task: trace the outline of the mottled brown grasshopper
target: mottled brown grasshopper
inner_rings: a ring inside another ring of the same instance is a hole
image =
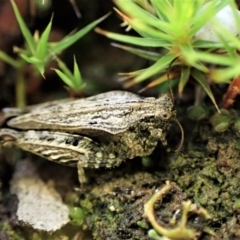
[[[74,100],[51,102],[28,107],[26,109],[14,111],[11,109],[5,109],[6,119],[8,114],[16,116],[7,121],[8,128],[4,128],[0,129],[0,137],[3,145],[9,144],[10,140],[13,145],[25,150],[41,156],[49,160],[59,163],[78,167],[79,181],[82,183],[86,181],[83,168],[95,168],[104,167],[109,168],[117,166],[123,161],[127,159],[131,159],[137,156],[147,156],[151,154],[160,140],[164,146],[168,145],[165,138],[172,121],[176,121],[176,113],[173,101],[168,94],[164,94],[158,98],[144,98],[132,93],[124,91],[112,91],[87,98]]]

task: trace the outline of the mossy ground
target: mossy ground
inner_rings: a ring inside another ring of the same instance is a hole
[[[64,200],[72,207],[80,208],[84,214],[74,215],[72,223],[79,226],[73,227],[75,234],[83,228],[91,232],[93,239],[149,239],[148,230],[153,228],[147,219],[143,217],[144,211],[144,204],[149,200],[156,190],[164,186],[167,179],[175,183],[175,187],[162,199],[155,204],[155,215],[159,223],[163,226],[170,229],[174,227],[171,223],[173,216],[181,207],[183,201],[190,200],[206,209],[213,219],[207,220],[196,214],[190,214],[188,220],[188,226],[201,233],[197,239],[240,239],[239,213],[240,189],[239,184],[240,180],[239,165],[240,153],[239,148],[240,134],[233,128],[223,133],[216,133],[208,123],[196,123],[194,129],[190,134],[186,133],[185,145],[181,153],[175,154],[167,153],[163,150],[153,153],[152,167],[144,167],[140,158],[125,162],[118,168],[112,169],[88,170],[89,183],[77,190],[72,189],[77,186],[77,175],[75,170],[60,166],[44,161],[39,169],[44,179],[53,179]],[[7,210],[8,214],[1,218],[1,225],[2,233],[10,239],[20,239],[29,236],[25,239],[31,239],[35,235],[39,239],[49,234],[35,233],[27,227],[28,231],[22,226],[16,226],[10,217],[6,199],[7,191],[2,196],[3,201],[1,206],[2,210]],[[50,236],[49,239],[60,239],[61,234],[70,240],[68,230],[70,224],[61,231]],[[181,211],[177,215],[177,221],[181,215]],[[76,218],[84,218],[84,225],[81,219]],[[215,233],[215,236],[209,233]]]
[[[160,202],[158,204],[155,209],[155,214],[160,223],[170,228],[173,227],[168,223],[176,210],[181,208],[181,201],[188,199],[206,209],[213,219],[205,221],[197,216],[191,216],[188,223],[202,233],[199,239],[234,239],[240,238],[239,223],[239,206],[240,190],[239,183],[240,177],[239,168],[240,154],[239,147],[240,136],[234,128],[230,129],[223,133],[218,133],[214,132],[209,124],[204,123],[196,124],[195,129],[191,134],[187,134],[183,151],[178,156],[169,154],[167,159],[163,154],[161,160],[155,170],[151,169],[145,170],[138,170],[126,173],[124,167],[110,172],[114,175],[106,181],[100,181],[88,190],[93,204],[94,214],[88,217],[88,222],[97,222],[92,229],[95,239],[150,239],[147,235],[147,230],[151,228],[150,224],[143,217],[143,205],[149,199],[156,189],[161,188],[167,179],[175,183],[177,187]],[[135,161],[132,166],[140,165],[140,162]],[[123,172],[122,176],[117,176],[116,172]],[[161,161],[164,161],[164,168],[161,168]],[[216,236],[209,234],[210,231],[215,232]],[[112,205],[115,211],[111,210]],[[144,225],[138,224],[144,222]]]
[[[190,200],[206,209],[213,219],[207,220],[196,214],[190,214],[188,218],[188,226],[193,228],[201,234],[198,239],[205,240],[223,239],[228,240],[240,239],[240,150],[240,133],[235,128],[230,128],[223,133],[216,133],[208,122],[191,123],[186,114],[180,114],[179,120],[183,125],[185,133],[185,143],[180,153],[167,153],[160,145],[147,163],[139,158],[127,161],[117,168],[112,169],[86,170],[89,181],[85,186],[79,187],[76,170],[40,159],[34,155],[29,156],[37,166],[42,179],[54,185],[71,209],[72,222],[56,233],[37,232],[30,227],[18,222],[15,215],[17,207],[16,197],[10,195],[9,190],[11,176],[13,172],[17,155],[13,155],[13,150],[0,154],[0,240],[11,239],[15,240],[62,239],[66,240],[73,239],[119,240],[124,239],[150,239],[147,232],[153,227],[144,216],[144,205],[158,189],[162,188],[167,180],[174,182],[174,188],[155,204],[155,215],[159,223],[163,226],[170,229],[174,227],[171,221],[175,215],[177,222],[180,218],[183,201]],[[147,67],[149,63],[142,59],[109,46],[109,40],[92,32],[65,54],[67,58],[72,60],[73,53],[79,60],[79,64],[84,80],[87,84],[86,93],[90,95],[97,93],[115,89],[121,89],[122,84],[116,80],[118,72],[127,72]],[[30,90],[27,97],[30,104],[56,99],[62,91],[66,95],[62,82],[52,82],[48,78],[35,90]],[[79,5],[83,11],[83,26],[110,11],[113,6],[111,1],[107,2],[96,1],[90,5],[88,1],[81,1]],[[14,81],[7,71],[1,79],[0,100],[1,107],[14,106]],[[61,9],[60,14],[55,13],[54,17],[57,21],[57,27],[62,27],[62,20],[66,26],[65,32],[70,32],[76,27],[75,23],[71,25],[65,8],[65,0],[59,1],[54,4]],[[119,19],[113,14],[108,21],[104,22],[99,26],[119,33]],[[175,129],[171,129],[168,139],[170,148],[174,150],[174,145],[179,141],[180,133],[175,133]],[[195,95],[192,84],[184,95],[186,99],[194,99]],[[157,96],[158,92],[156,89],[150,89],[145,95],[152,96]],[[143,87],[144,83],[127,90],[135,92]],[[27,81],[29,89],[33,83]],[[220,92],[220,99],[225,92]],[[12,84],[8,83],[10,77]]]

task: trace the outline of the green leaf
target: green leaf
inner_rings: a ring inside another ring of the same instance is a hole
[[[73,75],[72,73],[67,67],[64,62],[63,62],[58,58],[56,58],[56,60],[61,70],[61,71],[57,69],[53,69],[58,75],[72,91],[77,92],[78,92],[85,86],[82,82],[82,79],[81,74],[76,61],[75,56],[74,58],[74,62]]]
[[[178,87],[179,94],[181,95],[186,84],[189,79],[190,75],[190,67],[186,68],[182,68],[181,70],[181,74]]]
[[[190,44],[183,44],[180,46],[181,54],[181,58],[187,66],[191,66],[196,68],[204,72],[207,72],[208,70],[208,68],[203,65],[203,64],[199,62],[196,51],[194,50]]]
[[[223,45],[223,49],[227,51],[231,57],[237,58],[236,49],[234,48],[239,48],[239,38],[235,36],[235,34],[231,31],[230,27],[229,29],[221,23],[217,21],[215,21],[213,22],[216,29],[216,33],[219,39]],[[234,23],[231,24],[234,25]]]
[[[236,6],[236,2],[231,0],[229,2],[230,7],[231,6],[235,20],[236,24],[237,24],[238,32],[239,34],[240,30],[240,19],[238,7]]]
[[[131,0],[114,0],[115,4],[123,11],[128,15],[131,16],[131,19],[139,19],[147,25],[152,26],[150,27],[159,28],[155,30],[159,32],[160,31],[167,32],[168,29],[169,31],[169,23],[161,20],[142,8],[136,4]]]
[[[54,53],[54,54],[58,54],[60,53],[67,48],[73,44],[77,41],[82,37],[85,35],[98,24],[109,16],[109,14],[106,14],[106,15],[95,21],[91,23],[82,29],[72,35],[68,36],[64,38],[59,42],[55,43],[51,43],[50,46],[50,51]]]
[[[211,90],[207,81],[207,80],[203,74],[199,71],[195,69],[194,68],[191,72],[191,74],[196,81],[201,85],[212,101],[218,112],[220,112],[215,100],[215,99]]]
[[[240,70],[239,65],[240,67],[240,61],[236,61],[232,66],[233,67],[228,67],[220,69],[215,69],[211,70],[211,71],[208,76],[210,76],[208,77],[218,83],[230,83],[230,82],[235,76],[239,76],[240,74]]]
[[[64,62],[62,61],[57,57],[55,57],[55,58],[58,63],[59,68],[60,68],[65,75],[70,79],[74,78],[73,77],[72,73],[68,68]]]
[[[37,44],[36,55],[37,58],[42,59],[46,58],[48,55],[48,43],[49,35],[51,30],[52,24],[52,17],[48,25],[42,34],[40,38],[40,39]]]
[[[189,64],[193,65],[198,62],[201,61],[213,64],[216,64],[226,66],[234,64],[234,62],[230,57],[226,55],[226,56],[215,53],[210,53],[202,51],[200,51],[194,50],[191,46],[192,51],[191,52],[189,47],[189,49],[185,48],[186,45],[182,45],[181,48],[182,53],[181,53],[188,62]]]
[[[81,87],[82,83],[82,79],[80,71],[77,63],[76,60],[75,55],[74,57],[74,68],[73,73],[74,79],[73,77],[75,84],[76,88],[79,89],[77,88]]]
[[[168,13],[171,12],[172,8],[172,6],[169,1],[163,1],[155,0],[151,0],[151,2],[156,11],[158,16],[162,21],[169,22],[169,15],[172,15]]]
[[[207,1],[206,6],[204,6],[201,10],[201,12],[198,12],[191,20],[192,26],[189,32],[189,35],[192,36],[205,25],[224,7],[228,4],[229,0],[221,0],[223,1],[216,0],[212,0],[208,2]]]
[[[16,60],[7,55],[6,53],[0,50],[0,59],[10,65],[15,68],[19,68],[20,66],[20,65],[19,61]]]
[[[139,75],[145,71],[147,70],[146,69],[142,69],[132,72],[123,73],[119,73],[120,76],[124,76],[117,80],[120,82],[123,82],[127,80],[131,79]]]
[[[20,57],[24,59],[25,61],[34,65],[35,64],[43,63],[42,62],[42,60],[40,60],[35,57],[30,57],[24,54],[21,54],[20,52]]]
[[[156,28],[146,24],[146,23],[139,19],[131,18],[127,19],[126,17],[125,21],[127,21],[130,26],[142,36],[146,38],[153,38],[158,39],[156,38],[163,40],[173,42],[175,38],[170,34],[168,34],[164,32],[162,32],[157,29]]]
[[[45,78],[44,74],[45,70],[45,64],[40,63],[38,64],[34,64],[34,67],[39,71],[43,78]]]
[[[136,82],[139,82],[144,80],[158,73],[160,73],[164,71],[166,71],[167,68],[170,64],[175,58],[176,56],[174,54],[168,53],[161,58],[155,63],[140,74],[135,79]]]
[[[219,42],[215,42],[200,40],[198,40],[192,43],[192,45],[193,48],[201,48],[214,49],[223,48],[223,43]],[[231,47],[232,45],[233,47],[233,44],[229,43]]]
[[[64,74],[64,73],[57,69],[53,69],[62,80],[64,83],[72,89],[76,88],[75,87],[73,83],[69,77]]]
[[[121,34],[114,33],[100,29],[101,28],[95,28],[95,30],[96,32],[105,36],[111,39],[119,41],[130,44],[146,47],[169,47],[171,42],[163,40],[155,38],[156,39],[150,38],[144,38],[140,37],[128,36]]]
[[[228,41],[226,41],[225,37],[221,34],[222,35],[218,34],[218,36],[221,41],[221,42],[224,46],[224,51],[225,49],[228,53],[229,58],[237,59],[239,57],[237,53],[236,54],[236,49],[234,49],[229,45]],[[228,35],[231,33],[225,33]]]
[[[153,61],[157,61],[161,56],[161,54],[155,52],[143,50],[142,49],[134,48],[123,45],[112,43],[111,45],[115,47],[117,47],[124,50],[139,56],[146,59]]]
[[[36,45],[32,36],[32,35],[24,21],[18,9],[16,4],[15,4],[14,0],[11,0],[11,2],[14,12],[15,15],[22,33],[32,54],[34,54],[36,49]]]

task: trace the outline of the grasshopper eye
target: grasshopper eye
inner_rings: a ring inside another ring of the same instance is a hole
[[[167,120],[173,115],[169,112],[160,112],[159,114],[160,118],[164,120]]]

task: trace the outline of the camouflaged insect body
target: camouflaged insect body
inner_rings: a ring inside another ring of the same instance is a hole
[[[127,159],[131,159],[137,156],[145,156],[150,155],[155,148],[160,139],[163,145],[167,145],[165,137],[172,120],[176,118],[176,113],[173,102],[169,95],[165,94],[157,98],[143,98],[135,94],[124,91],[113,91],[82,99],[62,101],[56,101],[28,107],[22,111],[18,110],[15,117],[6,122],[9,128],[1,128],[0,135],[4,144],[11,139],[13,145],[25,150],[41,156],[49,160],[59,163],[78,167],[79,178],[80,182],[85,182],[85,177],[83,168],[94,168],[105,167],[109,168],[117,166],[123,161]],[[6,141],[6,136],[9,136]],[[10,128],[19,129],[14,130]]]

